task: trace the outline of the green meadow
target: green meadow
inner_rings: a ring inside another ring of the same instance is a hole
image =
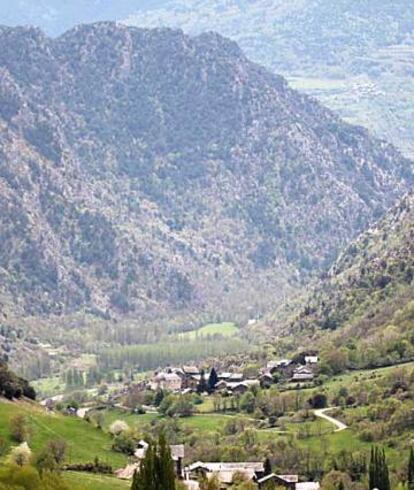
[[[64,475],[64,479],[69,483],[72,490],[123,490],[130,489],[131,483],[132,482],[120,480],[114,477],[98,475],[88,473],[74,472],[66,472]]]
[[[9,427],[10,421],[16,414],[25,414],[30,425],[32,434],[28,443],[33,452],[40,450],[49,440],[61,439],[65,441],[67,445],[66,463],[79,463],[92,462],[96,457],[116,468],[125,466],[127,459],[124,455],[111,450],[111,438],[107,433],[78,418],[56,414],[46,414],[44,409],[35,404],[23,403],[13,403],[0,401],[0,437],[4,439],[9,448],[17,444],[11,439]]]
[[[181,339],[182,338],[194,340],[195,338],[213,336],[231,337],[237,335],[239,329],[234,323],[230,322],[225,322],[221,323],[214,323],[208,324],[196,330],[191,331],[180,334]]]

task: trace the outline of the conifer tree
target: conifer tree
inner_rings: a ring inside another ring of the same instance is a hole
[[[200,380],[197,387],[197,393],[200,394],[206,392],[208,387],[207,388],[207,383],[205,378],[205,374],[204,370],[201,370],[200,375]]]
[[[218,381],[218,378],[217,373],[214,367],[211,370],[208,381],[207,386],[208,384],[208,392],[211,393],[215,390],[216,385]]]
[[[158,469],[158,478],[160,483],[159,490],[175,490],[175,477],[173,461],[171,455],[170,448],[166,441],[165,435],[161,433],[159,438],[158,449],[158,457],[157,459],[159,468]]]
[[[163,434],[161,434],[159,438],[158,444],[150,443],[146,451],[145,456],[141,461],[139,468],[134,475],[131,490],[175,490],[175,478],[173,462],[171,456],[170,449]]]
[[[384,450],[380,451],[377,447],[372,447],[371,452],[371,457],[369,467],[369,484],[370,490],[376,489],[381,490],[390,490],[390,483],[388,467],[386,461],[385,454]]]
[[[266,476],[272,474],[272,468],[271,463],[269,459],[270,458],[266,458],[264,462],[264,476]]]
[[[410,490],[414,490],[414,451],[412,447],[410,449],[408,466],[407,483],[407,489]]]

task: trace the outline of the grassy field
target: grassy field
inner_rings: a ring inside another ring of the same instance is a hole
[[[152,420],[162,418],[157,414],[153,413],[149,413],[140,415],[130,413],[123,410],[117,409],[109,409],[102,411],[104,416],[104,430],[108,430],[109,426],[116,420],[122,420],[126,422],[130,427],[142,427],[152,422]]]
[[[221,429],[232,416],[231,415],[217,414],[195,414],[194,416],[186,418],[179,419],[179,423],[184,427],[191,429],[198,432],[209,432]],[[109,409],[103,411],[104,419],[104,430],[107,430],[111,423],[117,420],[124,420],[130,427],[141,428],[151,423],[152,420],[161,419],[161,416],[153,413],[149,413],[141,415],[132,414],[119,409]]]
[[[234,323],[230,322],[224,322],[222,323],[214,323],[208,324],[196,330],[191,331],[180,334],[181,339],[182,338],[194,340],[198,337],[203,337],[219,335],[225,337],[230,337],[234,336],[238,333],[239,329]]]
[[[182,424],[186,427],[191,429],[199,433],[216,431],[222,429],[227,422],[231,419],[231,415],[216,414],[202,415],[196,415],[188,418],[182,419]]]
[[[90,462],[96,457],[110,464],[115,468],[123,467],[128,459],[124,455],[111,451],[111,440],[108,434],[93,427],[85,421],[75,417],[64,416],[59,414],[47,415],[42,408],[33,404],[23,403],[12,403],[0,401],[0,435],[7,443],[9,447],[15,444],[10,436],[9,427],[10,420],[15,414],[25,414],[32,428],[32,435],[29,442],[29,446],[35,452],[42,448],[49,440],[58,439],[64,440],[67,445],[67,463]]]
[[[65,472],[64,477],[72,490],[123,490],[130,489],[131,482],[119,480],[113,477],[107,476],[96,475],[88,473],[72,472]]]

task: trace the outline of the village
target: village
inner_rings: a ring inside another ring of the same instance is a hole
[[[224,394],[241,395],[247,392],[250,388],[255,387],[267,388],[274,384],[281,383],[293,383],[299,386],[303,383],[308,383],[313,381],[317,375],[318,357],[314,355],[304,355],[296,360],[285,359],[270,361],[254,376],[247,376],[240,372],[217,372],[213,367],[208,373],[196,366],[171,367],[161,370],[157,370],[151,380],[140,384],[140,388],[154,391],[161,390],[184,394],[195,392],[210,394],[214,392],[219,392]]]
[[[283,359],[270,361],[254,376],[245,376],[242,372],[232,371],[216,371],[214,367],[207,371],[194,365],[190,366],[172,367],[156,370],[151,378],[130,386],[130,390],[159,393],[164,392],[184,396],[194,393],[208,397],[214,395],[239,397],[248,391],[257,388],[266,389],[277,383],[293,383],[296,388],[305,383],[312,383],[318,373],[318,357],[314,355],[302,355],[295,359]],[[300,481],[300,476],[296,474],[283,475],[273,473],[269,461],[235,461],[231,462],[213,461],[196,461],[186,466],[184,465],[185,453],[185,445],[170,445],[171,456],[174,462],[176,476],[188,490],[197,490],[201,488],[199,483],[214,480],[221,490],[234,488],[241,482],[249,482],[252,488],[262,489],[281,488],[296,490],[319,490],[320,486],[319,482]],[[144,440],[140,440],[129,465],[115,473],[118,478],[127,480],[131,479],[140,466],[140,462],[145,456],[149,444]]]
[[[138,382],[128,382],[114,390],[110,390],[101,397],[102,405],[87,405],[78,407],[67,405],[64,411],[66,415],[84,418],[89,421],[93,421],[93,413],[110,408],[128,413],[136,414],[148,412],[152,414],[165,415],[170,415],[162,412],[162,404],[155,403],[158,396],[165,400],[170,396],[181,399],[201,398],[207,401],[211,398],[230,399],[239,399],[248,392],[255,393],[259,390],[266,390],[274,386],[284,386],[294,390],[312,386],[318,375],[319,359],[317,355],[300,354],[293,359],[281,359],[269,361],[254,374],[250,373],[246,374],[241,367],[233,366],[231,370],[207,369],[194,365],[172,366],[156,370],[150,375]],[[214,479],[220,490],[235,488],[239,482],[249,482],[252,488],[262,489],[279,488],[298,490],[317,490],[321,487],[318,482],[301,481],[300,474],[274,474],[269,461],[198,461],[186,457],[186,448],[184,444],[171,444],[170,449],[176,476],[188,490],[199,490],[201,483]],[[149,446],[144,438],[135,442],[127,466],[115,471],[116,477],[121,480],[132,480],[134,474],[139,468]],[[61,399],[47,400],[42,403],[51,413]],[[130,430],[120,419],[112,425],[118,424],[120,428],[117,436],[121,436],[123,431]],[[151,404],[141,404],[138,411],[136,401],[152,399]],[[175,413],[172,417],[187,417],[193,413]]]

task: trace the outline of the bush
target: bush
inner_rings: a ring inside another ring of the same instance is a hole
[[[125,432],[129,430],[129,427],[127,423],[121,420],[116,420],[110,425],[109,430],[110,434],[114,436],[118,436]]]
[[[113,468],[109,465],[100,461],[97,457],[93,463],[76,464],[66,465],[64,468],[65,471],[89,472],[93,473],[106,474],[113,474]]]
[[[312,408],[317,409],[322,409],[327,407],[327,397],[325,394],[321,393],[317,393],[310,399],[309,400],[309,404]]]
[[[119,434],[121,435],[116,436],[113,442],[112,446],[112,450],[125,454],[133,456],[135,451],[136,445],[135,440],[130,436],[129,436],[124,433]]]
[[[30,438],[31,430],[28,424],[25,415],[19,414],[13,417],[10,421],[10,432],[11,436],[16,442],[21,443],[28,441]]]
[[[31,460],[32,454],[31,450],[26,442],[25,442],[20,445],[12,449],[9,458],[9,462],[16,465],[20,466],[24,466],[29,464]]]

